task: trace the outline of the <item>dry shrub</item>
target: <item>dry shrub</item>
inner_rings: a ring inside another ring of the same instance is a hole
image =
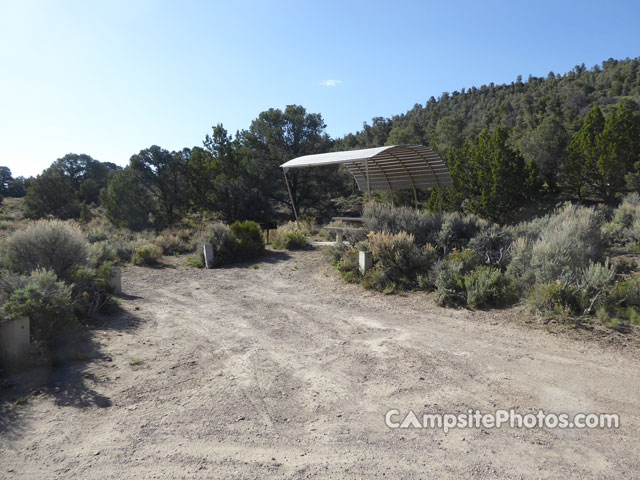
[[[273,248],[279,250],[294,250],[307,248],[309,245],[307,238],[303,230],[284,228],[280,227],[272,234],[271,243]]]
[[[601,257],[604,245],[602,230],[603,216],[596,209],[569,204],[565,204],[552,215],[545,217],[544,221],[536,220],[529,225],[521,224],[511,232],[522,235],[512,243],[510,254],[511,260],[506,272],[521,285],[526,286],[534,283],[547,284],[557,280],[574,283],[582,270],[588,267],[591,262],[597,262]]]
[[[18,273],[27,274],[38,268],[52,270],[61,279],[70,279],[74,272],[87,264],[88,254],[88,245],[83,233],[77,225],[57,220],[40,220],[21,230],[14,232],[7,240],[5,247],[5,259],[8,269]]]
[[[428,269],[428,255],[430,250],[423,253],[415,244],[414,236],[405,232],[395,234],[384,232],[370,233],[368,237],[371,251],[375,266],[365,277],[365,287],[374,288],[384,291],[391,286],[395,289],[402,289],[416,285],[418,274],[425,273]]]
[[[568,204],[556,211],[547,224],[539,238],[532,246],[531,267],[538,283],[546,283],[575,276],[582,269],[587,267],[590,262],[598,260],[602,254],[603,242],[601,227],[603,220],[602,215],[594,209]]]
[[[117,250],[110,243],[105,241],[93,243],[90,247],[90,255],[91,263],[93,267],[97,267],[106,262],[117,262],[119,258]]]
[[[445,254],[455,249],[465,248],[469,243],[481,230],[489,227],[489,223],[473,215],[463,215],[456,212],[444,214],[442,218],[442,225],[440,230],[437,235],[436,243],[440,246]]]
[[[365,205],[363,213],[364,226],[367,231],[378,232],[385,232],[395,234],[405,232],[413,235],[414,240],[417,245],[423,245],[427,243],[435,244],[442,225],[442,217],[430,213],[425,211],[418,211],[414,209],[406,207],[395,208],[371,202]]]
[[[635,192],[626,196],[618,207],[614,210],[612,221],[603,226],[603,232],[608,238],[614,242],[622,244],[632,243],[637,244],[640,240],[640,194]]]
[[[138,248],[134,251],[133,258],[133,263],[136,265],[153,265],[157,264],[162,256],[162,252],[154,246],[150,245],[146,245]]]
[[[171,255],[187,253],[191,251],[191,247],[187,241],[177,235],[171,234],[157,236],[153,243],[153,244],[161,250],[164,255]]]
[[[208,243],[212,245],[214,253],[214,265],[219,266],[257,257],[263,254],[265,250],[264,243],[259,226],[255,222],[249,221],[244,222],[236,222],[230,227],[222,223],[214,223],[194,239],[192,244],[201,260],[200,264],[204,265],[204,261],[203,244]]]

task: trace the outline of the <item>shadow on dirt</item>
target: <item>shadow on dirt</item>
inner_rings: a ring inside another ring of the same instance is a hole
[[[48,356],[35,354],[29,365],[18,368],[5,366],[0,369],[0,437],[9,438],[20,435],[23,427],[23,413],[31,402],[39,401],[42,397],[52,400],[55,405],[62,407],[89,408],[109,408],[112,404],[111,399],[99,393],[99,384],[105,380],[98,377],[88,370],[91,365],[102,362],[109,363],[113,360],[102,352],[97,333],[109,330],[113,331],[132,332],[138,328],[142,320],[128,311],[122,310],[109,315],[89,320],[82,328],[60,345]]]
[[[286,251],[278,251],[266,250],[264,255],[256,258],[240,262],[224,265],[214,267],[214,269],[223,269],[246,268],[254,265],[267,264],[275,264],[289,260],[291,257]]]
[[[267,250],[266,254],[253,263],[264,263],[273,264],[289,260],[291,257],[287,252],[283,251],[277,251]]]

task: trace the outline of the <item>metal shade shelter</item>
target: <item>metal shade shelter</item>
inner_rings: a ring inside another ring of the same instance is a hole
[[[413,189],[417,208],[417,188],[452,187],[452,180],[447,167],[439,156],[432,150],[426,147],[418,145],[398,145],[349,151],[336,152],[304,156],[293,159],[281,165],[283,169],[286,182],[295,215],[297,221],[297,214],[287,177],[287,170],[294,168],[301,168],[340,164],[344,165],[352,175],[361,191],[367,191],[370,196],[371,190],[394,190]]]

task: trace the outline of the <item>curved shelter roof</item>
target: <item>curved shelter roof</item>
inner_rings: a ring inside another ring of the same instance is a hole
[[[335,152],[298,157],[281,165],[285,172],[289,169],[339,164],[343,164],[354,177],[360,190],[395,190],[452,186],[452,181],[448,169],[440,157],[432,150],[426,147],[418,145],[398,145],[349,151]]]

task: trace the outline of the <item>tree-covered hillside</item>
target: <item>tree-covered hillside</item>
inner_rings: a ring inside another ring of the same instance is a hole
[[[199,146],[171,152],[155,145],[132,156],[126,169],[98,162],[86,155],[68,154],[35,179],[11,179],[8,171],[4,195],[12,195],[12,182],[26,187],[28,214],[33,217],[52,215],[66,218],[79,216],[84,205],[101,203],[113,223],[135,229],[173,225],[190,212],[209,212],[226,221],[286,219],[292,210],[280,165],[289,159],[308,154],[399,144],[420,144],[430,146],[447,161],[455,187],[440,192],[424,191],[418,193],[423,205],[433,210],[455,210],[473,213],[498,222],[511,222],[520,218],[519,211],[532,205],[553,204],[560,199],[600,201],[615,205],[624,193],[640,190],[640,58],[618,61],[611,59],[588,70],[583,64],[565,74],[519,79],[508,85],[484,85],[433,97],[404,114],[387,119],[376,117],[360,131],[335,140],[328,137],[321,113],[313,113],[298,105],[264,111],[246,128],[231,135],[219,122]],[[326,219],[338,213],[358,214],[363,198],[344,169],[328,168],[292,171],[289,178],[295,203],[302,213]],[[396,204],[413,197],[395,191]],[[383,202],[388,193],[382,191],[379,196]]]
[[[479,134],[486,127],[493,128],[501,126],[509,129],[511,144],[522,146],[534,136],[534,132],[551,119],[556,120],[569,135],[579,130],[585,117],[595,102],[606,112],[614,109],[616,104],[623,98],[640,101],[640,58],[621,60],[610,59],[590,69],[583,64],[564,74],[549,73],[546,78],[530,76],[525,82],[520,75],[512,84],[474,86],[461,91],[445,92],[438,98],[431,97],[424,105],[417,104],[407,113],[388,118],[376,117],[360,131],[346,136],[337,142],[339,148],[364,148],[384,145],[414,143],[429,145],[443,155],[452,147],[460,147],[465,139]]]
[[[640,159],[640,58],[620,61],[610,59],[590,69],[581,64],[562,76],[550,72],[545,79],[531,76],[524,82],[520,76],[512,84],[486,85],[443,94],[437,99],[431,97],[424,106],[416,104],[408,113],[388,118],[376,117],[360,131],[336,141],[333,148],[337,150],[399,144],[428,144],[447,161],[454,177],[455,188],[445,192],[445,207],[452,209],[463,208],[496,220],[509,220],[518,207],[549,194],[571,199],[592,198],[614,204],[623,193],[637,189],[640,184],[637,163]],[[430,204],[434,207],[436,197],[432,195]]]

